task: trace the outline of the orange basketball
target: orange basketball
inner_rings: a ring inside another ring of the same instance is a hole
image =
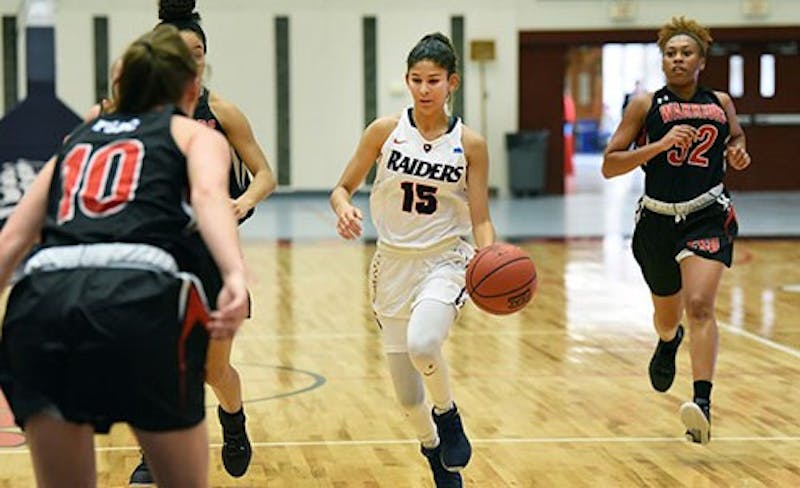
[[[537,289],[537,274],[535,266],[529,255],[519,247],[503,242],[498,242],[480,250],[469,263],[466,275],[466,288],[473,302],[484,311],[494,314],[501,315],[513,313],[525,307],[531,300]]]

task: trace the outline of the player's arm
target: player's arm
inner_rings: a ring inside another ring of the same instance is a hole
[[[485,139],[469,127],[463,126],[462,142],[464,146],[465,156],[467,160],[467,194],[474,239],[478,249],[488,246],[495,242],[496,236],[494,227],[490,217],[488,205],[488,152]]]
[[[662,138],[631,150],[629,149],[631,144],[637,137],[643,128],[648,111],[652,101],[653,94],[648,92],[636,96],[629,104],[625,111],[622,121],[610,140],[604,152],[602,167],[602,173],[605,178],[609,178],[627,173],[645,163],[657,155],[675,146],[688,147],[694,139],[696,134],[696,129],[688,125],[676,125]]]
[[[746,141],[745,134],[738,120],[734,103],[732,99],[727,93],[721,92],[715,92],[723,107],[726,113],[730,129],[730,134],[726,144],[726,148],[725,152],[726,158],[731,167],[738,170],[742,170],[748,167],[751,162],[751,158],[746,149]]]
[[[242,159],[252,176],[252,180],[247,190],[234,201],[234,205],[238,218],[244,217],[247,212],[273,192],[276,186],[276,181],[265,154],[256,140],[251,126],[245,115],[237,106],[222,99],[212,93],[210,102],[213,113],[218,119],[225,130],[231,145]]]
[[[337,231],[340,236],[346,239],[354,239],[360,236],[362,231],[361,223],[363,216],[362,211],[351,204],[351,198],[353,194],[363,182],[379,155],[383,144],[389,136],[397,123],[397,117],[385,117],[374,120],[364,131],[354,154],[346,166],[339,180],[330,195],[330,204],[337,217]]]
[[[212,312],[212,321],[207,325],[212,338],[231,337],[247,314],[247,295],[245,279],[245,270],[239,243],[237,221],[231,209],[228,186],[230,158],[228,142],[219,133],[185,117],[175,116],[173,120],[173,132],[186,156],[189,182],[191,190],[190,201],[197,218],[199,231],[221,272],[224,284],[217,301],[218,310]]]
[[[52,157],[40,171],[17,205],[0,233],[0,286],[5,287],[14,271],[36,241],[41,233],[45,218],[49,190],[52,180],[56,157]]]

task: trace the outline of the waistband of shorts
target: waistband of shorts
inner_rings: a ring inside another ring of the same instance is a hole
[[[158,247],[146,244],[130,243],[100,243],[98,244],[82,244],[50,247],[40,250],[27,260],[24,267],[24,274],[84,268],[96,268],[137,269],[174,273],[178,272],[177,262],[169,253]]]
[[[456,245],[463,240],[459,237],[449,237],[429,246],[419,248],[415,247],[395,246],[379,240],[377,243],[377,249],[384,253],[397,255],[414,256],[419,257],[439,253],[448,249]]]
[[[724,195],[724,187],[722,183],[719,184],[700,195],[688,201],[671,203],[657,200],[646,195],[642,195],[642,205],[647,209],[658,214],[672,216],[684,216],[696,211],[706,208],[712,204]]]

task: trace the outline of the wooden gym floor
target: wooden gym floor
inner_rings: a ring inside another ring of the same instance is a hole
[[[464,473],[466,487],[605,486],[800,487],[800,266],[800,247],[797,240],[742,240],[737,243],[735,267],[725,273],[719,295],[720,351],[713,400],[712,442],[705,447],[685,442],[677,410],[692,395],[688,347],[680,349],[676,383],[666,395],[653,392],[645,372],[656,337],[650,324],[651,303],[625,239],[532,240],[519,244],[533,255],[540,274],[539,290],[529,308],[507,317],[491,317],[468,304],[446,345],[457,400],[474,447],[474,458]],[[291,244],[250,240],[245,243],[246,258],[253,275],[254,316],[238,334],[232,358],[243,378],[249,429],[254,451],[252,466],[243,479],[229,478],[219,460],[220,431],[214,414],[214,393],[208,392],[212,485],[220,487],[432,487],[428,468],[395,402],[368,302],[365,275],[374,246],[325,241]],[[138,449],[126,426],[116,426],[110,435],[97,437],[98,487],[124,486],[138,459]],[[25,446],[0,448],[0,487],[26,487],[35,485],[30,462]],[[6,409],[1,409],[0,443],[11,447],[22,440]]]

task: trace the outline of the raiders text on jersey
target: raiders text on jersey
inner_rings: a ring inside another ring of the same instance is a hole
[[[387,161],[387,169],[406,174],[446,182],[454,183],[460,180],[464,170],[464,166],[454,166],[443,163],[433,163],[404,155],[396,149],[393,149]]]

